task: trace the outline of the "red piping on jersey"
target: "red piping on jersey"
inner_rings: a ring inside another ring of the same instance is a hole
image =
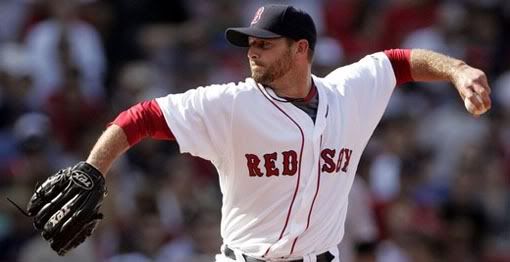
[[[304,133],[302,129],[297,122],[293,119],[282,109],[273,101],[268,97],[260,87],[261,86],[257,85],[258,88],[265,98],[267,99],[280,111],[290,120],[297,126],[301,134],[301,145],[299,159],[298,173],[296,186],[295,189],[288,211],[284,226],[277,241],[278,242],[282,238],[285,231],[286,230],[291,213],[294,202],[297,195],[298,190],[300,182],[301,165],[304,145]],[[262,257],[264,257],[267,255],[271,248],[274,244],[268,247],[268,248]]]
[[[385,50],[384,52],[390,61],[395,75],[396,80],[398,85],[414,81],[412,77],[411,70],[411,49],[391,49],[389,50]]]
[[[154,139],[169,140],[175,140],[175,138],[168,126],[161,110],[158,104],[155,100],[150,100],[139,103],[120,113],[114,121],[108,124],[108,126],[114,124],[122,128],[127,138],[129,145],[132,146],[137,143],[142,139],[148,136]]]
[[[317,185],[316,190],[309,212],[307,220],[307,225],[304,231],[304,232],[309,228],[312,210],[313,210],[314,204],[319,191],[320,185],[321,172],[320,167],[320,157],[318,163],[317,181]],[[294,240],[292,246],[289,256],[293,254],[294,248],[299,236],[297,236]],[[322,147],[322,136],[321,134],[320,140],[320,144]]]

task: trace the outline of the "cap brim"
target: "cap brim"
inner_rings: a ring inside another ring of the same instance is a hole
[[[236,46],[243,47],[249,47],[248,41],[248,37],[254,37],[266,39],[277,38],[281,37],[281,35],[271,32],[267,30],[251,27],[240,27],[236,28],[228,28],[225,32],[225,36],[228,41],[232,44]]]

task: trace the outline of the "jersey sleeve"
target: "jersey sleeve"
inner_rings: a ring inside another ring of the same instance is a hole
[[[108,124],[108,126],[114,124],[122,128],[127,138],[129,145],[133,146],[146,137],[150,137],[154,139],[167,140],[174,140],[175,138],[167,125],[160,108],[155,100],[150,100],[141,102],[120,113],[115,120]]]
[[[355,105],[360,120],[362,132],[366,132],[367,137],[371,136],[375,128],[379,122],[387,106],[392,93],[396,85],[396,78],[390,60],[382,51],[365,57],[356,63],[336,69],[324,78],[331,83],[334,88],[348,99],[355,101]]]
[[[233,99],[233,95],[229,90],[230,85],[213,85],[209,86],[196,88],[180,94],[172,94],[165,97],[157,98],[156,101],[159,105],[169,128],[172,132],[178,144],[181,153],[188,153],[215,162],[222,161],[226,153],[226,148],[230,141],[228,133],[230,129],[231,110],[230,110]]]
[[[414,81],[413,77],[412,77],[410,61],[411,59],[411,49],[391,49],[389,50],[385,50],[384,53],[389,59],[396,77],[397,86],[406,83]]]

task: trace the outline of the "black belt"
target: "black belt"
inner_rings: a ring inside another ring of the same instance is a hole
[[[332,262],[335,257],[329,251],[324,253],[317,255],[316,261],[319,262]],[[236,257],[234,251],[227,246],[228,247],[225,247],[224,255],[236,261]],[[243,254],[243,256],[246,262],[265,262],[265,260],[263,260],[247,256],[248,255]],[[303,262],[303,259],[299,259],[297,260],[290,260],[293,262]]]

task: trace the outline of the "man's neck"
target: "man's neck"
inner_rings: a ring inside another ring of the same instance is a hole
[[[312,83],[310,68],[305,71],[307,72],[290,72],[278,79],[272,82],[270,86],[279,97],[294,98],[303,98],[307,96],[310,91]]]

